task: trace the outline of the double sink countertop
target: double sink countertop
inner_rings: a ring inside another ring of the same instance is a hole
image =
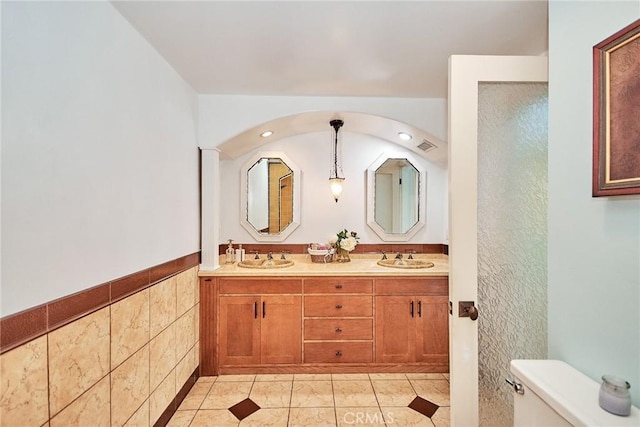
[[[220,276],[243,276],[248,277],[281,276],[360,276],[364,275],[385,276],[448,276],[448,255],[442,254],[414,254],[413,259],[433,262],[434,266],[429,268],[400,268],[380,266],[376,263],[383,258],[381,254],[350,254],[351,261],[344,263],[333,262],[327,263],[313,263],[309,254],[290,254],[285,257],[294,262],[293,266],[278,268],[250,268],[240,267],[237,263],[229,264],[224,263],[225,256],[220,256],[220,267],[214,270],[200,269],[199,277]],[[391,259],[395,258],[395,253],[388,253],[386,258]],[[273,253],[273,259],[280,259],[280,253]],[[260,259],[266,259],[267,254],[260,253]],[[253,255],[247,255],[247,259],[253,259]],[[407,260],[407,255],[403,253],[403,258]]]

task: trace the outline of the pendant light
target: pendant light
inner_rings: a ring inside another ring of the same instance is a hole
[[[342,175],[341,159],[339,162],[338,137],[339,130],[344,124],[343,120],[336,119],[329,122],[335,131],[335,137],[332,149],[332,158],[333,162],[329,180],[331,191],[336,203],[343,190],[343,182],[345,178]]]

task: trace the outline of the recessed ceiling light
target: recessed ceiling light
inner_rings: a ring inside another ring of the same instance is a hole
[[[408,141],[412,139],[412,136],[409,134],[405,132],[399,132],[398,135],[399,138],[405,141]]]
[[[265,138],[271,136],[273,133],[273,131],[269,130],[267,130],[260,134],[261,137]]]

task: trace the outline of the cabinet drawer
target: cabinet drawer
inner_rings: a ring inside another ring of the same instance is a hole
[[[372,296],[332,295],[324,296],[304,296],[304,315],[307,317],[361,317],[372,316],[373,311],[372,302]]]
[[[368,363],[373,362],[373,344],[370,342],[320,342],[316,343],[305,343],[304,356],[304,363]]]
[[[364,340],[373,339],[373,319],[350,319],[336,318],[334,319],[305,319],[304,324],[304,340]]]
[[[284,279],[280,278],[276,279],[226,279],[220,279],[219,293],[224,294],[300,294],[302,290],[302,283],[301,279]]]
[[[384,278],[376,279],[376,295],[448,295],[448,277],[431,277],[409,278]]]
[[[317,293],[322,294],[329,293],[333,294],[350,293],[356,293],[371,294],[373,290],[373,279],[348,278],[332,277],[330,278],[310,278],[304,280],[304,292],[308,294],[313,294]]]

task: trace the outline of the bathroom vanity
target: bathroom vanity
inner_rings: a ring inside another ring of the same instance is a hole
[[[213,271],[200,271],[200,363],[201,375],[252,373],[402,372],[424,372],[447,373],[449,365],[449,350],[448,260],[446,255],[432,254],[422,256],[435,264],[430,268],[408,269],[383,267],[377,264],[378,255],[353,255],[351,263],[312,264],[308,255],[289,255],[295,265],[284,268],[258,269],[240,267],[236,264],[225,265]]]

